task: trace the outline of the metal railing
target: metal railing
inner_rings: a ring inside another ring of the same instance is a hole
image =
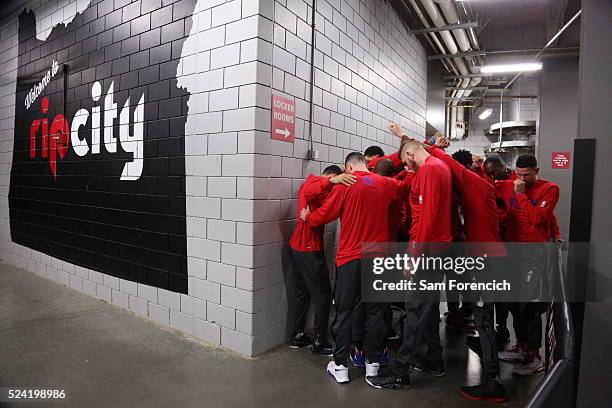
[[[558,408],[573,407],[575,403],[575,394],[574,341],[574,332],[569,302],[564,301],[551,303],[547,313],[546,326],[545,347],[546,353],[545,357],[546,373],[526,407],[531,408],[543,408],[551,407]],[[563,286],[567,275],[563,262],[564,250],[558,246],[556,256],[559,272],[562,276],[560,282]],[[562,287],[562,293],[567,294],[566,288]]]

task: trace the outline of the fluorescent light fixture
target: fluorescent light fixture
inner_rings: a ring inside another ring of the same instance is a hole
[[[497,65],[486,65],[481,67],[480,70],[481,73],[498,73],[515,72],[519,72],[534,71],[542,69],[542,62],[532,62],[530,63],[501,64]]]
[[[480,120],[484,120],[488,118],[492,114],[493,110],[490,108],[488,108],[484,110],[478,116]]]

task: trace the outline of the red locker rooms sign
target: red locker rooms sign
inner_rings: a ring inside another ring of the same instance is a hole
[[[295,138],[295,101],[278,95],[272,95],[272,108],[271,139],[282,141],[293,143]]]

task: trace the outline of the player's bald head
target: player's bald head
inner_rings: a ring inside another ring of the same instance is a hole
[[[410,153],[408,154],[413,155],[418,151],[423,149],[423,147],[421,143],[415,140],[411,139],[407,139],[402,141],[402,143],[400,147],[400,156],[404,157],[402,156],[406,153]]]

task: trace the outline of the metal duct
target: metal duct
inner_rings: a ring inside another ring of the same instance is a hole
[[[456,7],[455,2],[451,0],[436,0],[448,24],[454,24],[461,23]],[[465,30],[461,29],[462,30],[454,30],[453,33],[457,44],[461,52],[465,52],[472,51],[469,39]],[[457,137],[455,129],[456,121],[460,121],[464,122],[464,110],[462,107],[457,113],[455,122],[451,123],[451,128],[453,131],[451,134],[451,139],[458,139],[462,137]],[[482,80],[482,78],[473,78],[470,80],[465,80],[462,84],[467,81],[469,87],[477,86]],[[472,90],[463,91],[462,96],[467,97],[471,96]],[[477,73],[475,68],[471,67],[471,73]],[[457,106],[457,101],[455,101],[453,105]]]
[[[426,28],[430,28],[431,26],[415,0],[408,0],[411,5],[412,9],[414,10],[422,24]],[[441,54],[445,55],[447,54],[446,50],[435,35],[432,33],[430,37],[439,49]],[[451,64],[452,69],[457,75],[459,74],[454,65]],[[457,97],[457,91],[452,91],[451,96],[453,97]],[[446,117],[449,118],[448,111]]]
[[[421,0],[424,10],[437,28],[449,24],[460,23],[459,17],[454,2],[447,0],[438,0],[443,14],[442,16],[433,0]],[[459,30],[454,30],[455,37],[450,31],[440,31],[439,34],[449,53],[454,54],[461,50],[462,52],[471,51],[470,42],[464,29]],[[450,130],[450,139],[457,139],[456,128],[456,121],[464,122],[464,108],[459,109],[457,100],[453,100],[450,104],[451,115]],[[469,70],[462,56],[453,58],[454,63],[461,75],[467,75],[471,73],[476,73],[474,69]],[[477,85],[481,82],[482,78],[463,78],[458,86],[460,88],[472,87]],[[473,92],[470,90],[456,90],[452,96],[455,98],[467,97]],[[411,4],[415,7],[415,0],[410,0]]]

